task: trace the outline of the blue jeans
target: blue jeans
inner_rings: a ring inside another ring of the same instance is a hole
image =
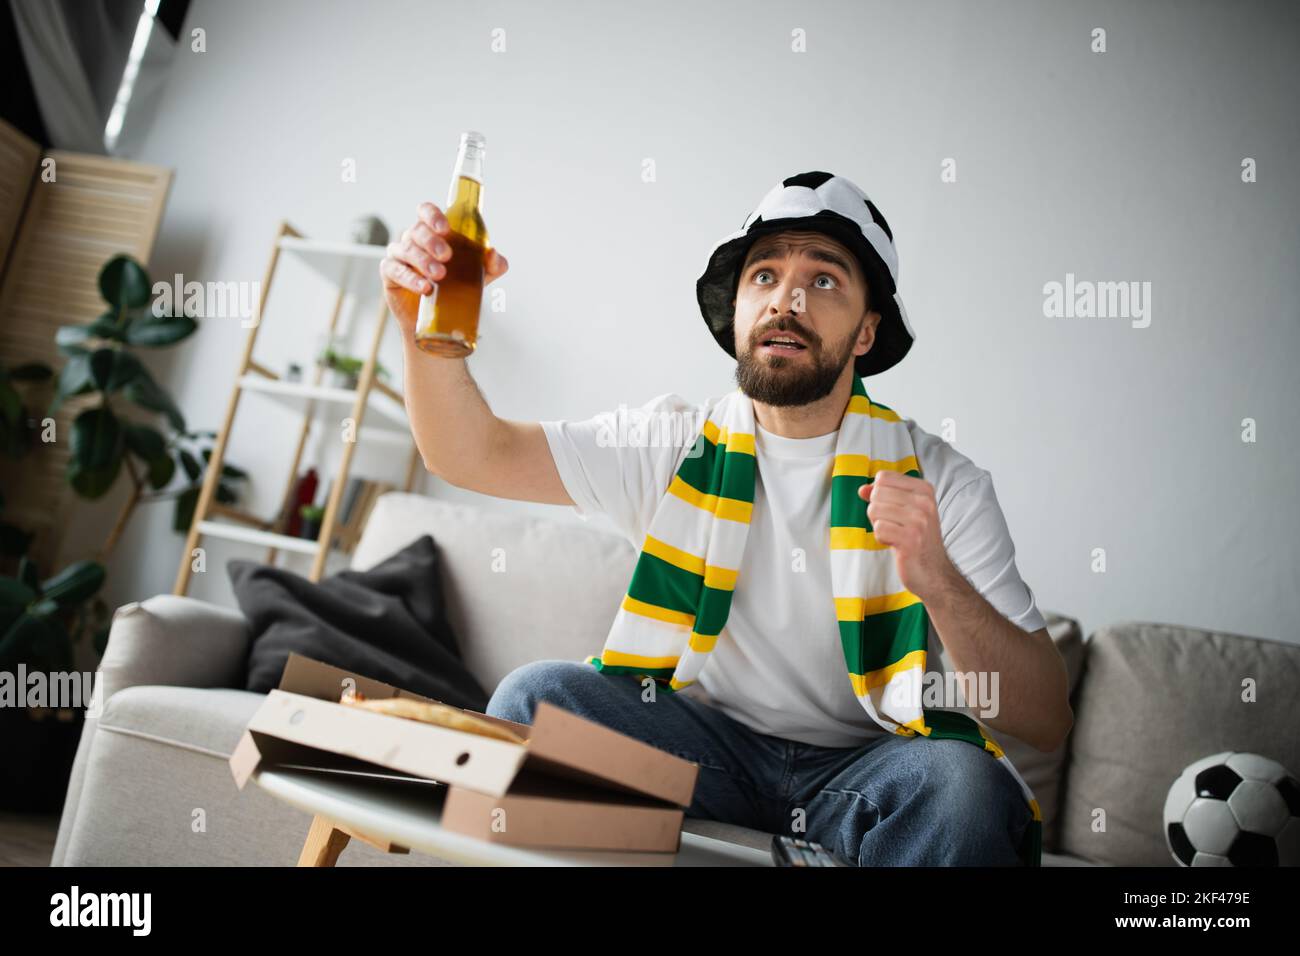
[[[515,669],[498,684],[485,713],[531,725],[538,702],[543,700],[699,765],[699,776],[687,816],[721,821],[772,833],[783,833],[821,843],[847,863],[863,866],[1020,865],[1016,849],[1032,815],[1016,782],[989,754],[964,741],[883,735],[849,748],[820,747],[755,732],[711,705],[657,688],[655,702],[642,701],[642,682],[632,675],[608,675],[583,662],[542,659]]]

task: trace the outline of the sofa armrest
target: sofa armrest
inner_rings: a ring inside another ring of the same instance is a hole
[[[120,606],[113,615],[109,639],[100,664],[96,690],[101,707],[119,690],[136,685],[159,685],[204,688],[236,688],[242,686],[250,638],[246,619],[239,611],[188,597],[164,594]]]
[[[240,612],[193,598],[166,594],[123,605],[114,612],[109,638],[96,675],[93,695],[71,773],[51,866],[62,866],[78,817],[87,765],[95,742],[98,719],[110,698],[118,691],[138,684],[205,688],[242,688],[250,638],[245,618]]]

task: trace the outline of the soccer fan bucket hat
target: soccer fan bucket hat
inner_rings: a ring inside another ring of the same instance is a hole
[[[882,314],[871,351],[855,359],[855,370],[861,378],[884,371],[901,361],[916,340],[897,290],[898,261],[891,230],[881,213],[861,189],[846,178],[816,170],[787,178],[772,188],[745,221],[741,229],[723,239],[713,249],[706,270],[697,281],[697,299],[705,321],[717,342],[730,356],[735,357],[732,302],[738,286],[739,270],[751,245],[763,235],[790,230],[817,231],[843,244],[856,255],[869,285],[870,309]]]

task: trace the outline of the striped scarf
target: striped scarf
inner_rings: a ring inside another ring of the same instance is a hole
[[[665,690],[674,692],[695,683],[726,622],[752,514],[756,477],[753,402],[736,388],[714,406],[654,513],[625,596],[601,652],[584,660],[604,673],[650,677]],[[975,720],[960,712],[922,708],[922,684],[926,669],[929,616],[919,598],[901,586],[890,547],[877,542],[857,490],[884,469],[922,477],[907,426],[893,410],[870,400],[858,375],[837,435],[832,481],[829,538],[832,584],[840,641],[854,693],[874,723],[897,735],[964,740],[988,752],[1014,777],[1033,814],[1018,852],[1026,866],[1041,866],[1041,814],[1034,796],[1000,747]]]

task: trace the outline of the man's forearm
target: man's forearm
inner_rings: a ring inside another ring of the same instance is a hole
[[[414,440],[428,470],[455,484],[461,470],[487,459],[497,420],[469,372],[466,359],[435,357],[421,351],[408,336],[404,336],[404,399]]]
[[[923,601],[955,673],[998,673],[998,716],[981,720],[995,730],[1001,730],[1043,750],[1053,750],[1066,736],[1073,720],[1068,701],[1068,682],[1063,660],[1050,639],[1042,633],[1027,632],[1000,614],[954,567],[943,587]]]

